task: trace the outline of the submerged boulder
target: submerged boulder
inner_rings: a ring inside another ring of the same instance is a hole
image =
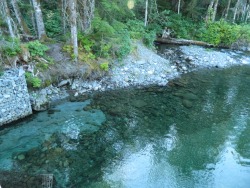
[[[190,101],[186,99],[183,99],[182,102],[183,106],[187,108],[192,108],[193,107],[193,103]]]

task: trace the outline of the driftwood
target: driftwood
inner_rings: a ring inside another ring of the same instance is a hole
[[[167,38],[158,38],[157,37],[156,42],[164,44],[168,44],[183,45],[196,45],[208,47],[214,47],[214,45],[204,42],[200,41],[192,40],[183,39]]]

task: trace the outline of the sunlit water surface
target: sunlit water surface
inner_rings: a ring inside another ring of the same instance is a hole
[[[80,187],[149,188],[217,187],[234,188],[249,188],[250,182],[250,66],[241,66],[222,70],[205,70],[189,73],[176,80],[171,81],[167,87],[151,87],[140,89],[126,89],[95,94],[87,100],[78,102],[69,102],[56,106],[48,111],[37,114],[21,122],[0,131],[0,173],[8,173],[9,179],[1,180],[2,184],[14,186],[16,173],[24,174],[30,176],[45,174],[54,174],[54,187]]]

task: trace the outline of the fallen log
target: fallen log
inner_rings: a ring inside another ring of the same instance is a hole
[[[158,38],[154,41],[162,44],[168,44],[183,45],[197,45],[207,47],[216,47],[212,44],[210,44],[202,41],[190,40],[184,39],[168,38]]]

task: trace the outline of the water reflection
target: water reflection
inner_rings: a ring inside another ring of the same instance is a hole
[[[63,111],[68,113],[70,105],[49,116],[53,119],[53,131],[30,149],[20,150],[19,146],[11,151],[12,157],[7,158],[15,163],[11,170],[35,174],[46,173],[54,173],[58,187],[138,187],[142,188],[157,187],[246,187],[250,184],[250,120],[249,116],[250,96],[250,88],[248,87],[250,79],[250,66],[230,68],[225,70],[205,70],[187,74],[180,78],[170,82],[168,87],[152,87],[140,89],[126,89],[95,94],[90,102],[78,107],[72,114],[62,121],[56,120]],[[36,119],[17,126],[22,127],[36,123],[41,121],[41,125],[46,124],[43,118],[36,117]],[[6,140],[8,133],[14,133],[19,129],[13,128],[1,134],[0,140]],[[25,159],[19,160],[17,156],[24,154]],[[6,160],[5,156],[1,155],[1,159]],[[3,141],[2,146],[8,150],[8,146],[3,146]],[[20,134],[18,139],[23,140]]]

